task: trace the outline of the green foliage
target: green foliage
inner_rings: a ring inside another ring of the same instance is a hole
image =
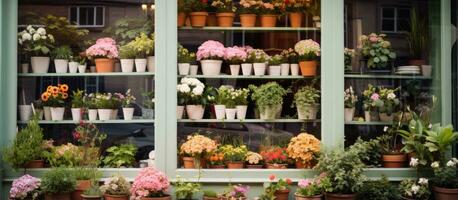
[[[418,120],[412,120],[409,122],[408,129],[410,131],[402,130],[398,130],[399,135],[403,138],[403,143],[404,147],[400,150],[406,153],[415,155],[415,158],[418,159],[419,164],[424,166],[433,161],[433,156],[426,146],[424,145],[426,141],[426,128],[423,124],[421,120],[417,119]]]
[[[63,45],[65,46],[60,46],[54,49],[51,53],[52,57],[55,59],[59,59],[70,60],[72,57],[72,53],[73,55],[71,48],[69,46]]]
[[[185,0],[186,2],[186,7],[189,7],[190,12],[206,12],[208,7],[208,3],[206,0],[205,2],[201,0]]]
[[[155,105],[154,98],[155,100],[155,95],[154,91],[145,91],[147,92],[143,92],[142,95],[144,99],[143,102],[143,106],[148,109],[154,109]]]
[[[383,151],[382,150],[380,142],[378,139],[372,139],[368,141],[365,141],[360,138],[358,138],[356,142],[351,146],[348,149],[348,151],[352,151],[356,153],[364,164],[369,167],[381,167],[381,160]]]
[[[235,92],[234,88],[223,85],[217,89],[217,91],[218,95],[216,96],[215,101],[217,105],[225,105],[227,109],[228,108],[235,108],[236,104],[235,99]]]
[[[281,190],[286,190],[290,188],[291,180],[289,179],[279,179],[278,181],[274,181],[275,177],[276,176],[271,175],[270,179],[271,181],[267,187],[264,190],[260,197],[260,200],[274,200],[276,199],[275,192]]]
[[[458,164],[455,158],[455,160],[451,160],[447,163],[443,163],[442,166],[441,166],[434,168],[434,174],[433,181],[435,186],[445,188],[454,189],[458,188],[458,183],[456,180],[457,174],[457,170],[456,165]]]
[[[282,55],[278,54],[273,56],[272,56],[270,60],[268,62],[269,65],[279,65],[283,63],[283,59]]]
[[[76,179],[74,175],[70,170],[63,168],[51,168],[51,170],[45,173],[43,177],[42,178],[41,186],[44,193],[57,194],[59,194],[71,192],[75,190],[76,186]]]
[[[387,67],[389,62],[394,60],[396,57],[396,53],[392,50],[391,43],[383,39],[387,36],[384,34],[378,34],[372,33],[368,36],[362,35],[360,39],[362,44],[361,54],[367,59],[367,68],[383,68]]]
[[[84,191],[83,194],[84,195],[92,197],[102,197],[103,194],[98,185],[98,182],[95,182],[91,184],[91,187]]]
[[[137,147],[135,145],[131,144],[124,144],[117,146],[112,146],[105,151],[109,154],[103,159],[103,164],[108,167],[114,167],[118,168],[122,166],[125,167],[130,167],[134,164],[135,160],[135,155],[137,151]]]
[[[294,96],[294,102],[296,106],[300,107],[312,105],[317,105],[320,99],[320,90],[317,89],[312,86],[304,86],[297,91]]]
[[[85,45],[82,45],[84,40],[89,32],[87,29],[78,28],[73,25],[69,21],[66,17],[61,17],[50,15],[40,18],[40,24],[43,24],[46,28],[48,33],[52,34],[54,37],[56,45],[67,45],[73,48],[85,49]]]
[[[98,171],[97,168],[75,168],[71,169],[71,171],[74,175],[76,180],[93,180],[93,181],[97,180],[103,176],[102,172]]]
[[[191,200],[194,194],[200,191],[201,189],[201,184],[199,183],[195,183],[187,182],[183,181],[178,175],[177,180],[177,182],[173,183],[175,189],[175,193],[176,197],[178,200],[183,199]]]
[[[130,42],[126,45],[130,45],[135,52],[137,58],[147,58],[145,57],[154,55],[154,35],[152,35],[151,39],[149,36],[144,33],[140,33],[140,36],[136,37],[133,41]]]
[[[403,198],[409,199],[422,200],[429,200],[431,194],[430,189],[429,189],[427,180],[423,178],[421,178],[418,182],[414,180],[408,179],[402,180],[400,184],[399,185],[399,189],[401,194]],[[426,182],[421,182],[422,180],[426,180]]]
[[[458,132],[454,132],[453,127],[452,125],[448,125],[442,128],[440,124],[434,124],[431,129],[432,130],[426,130],[427,135],[426,140],[425,146],[429,149],[429,151],[433,153],[434,157],[438,160],[442,162],[445,162],[446,158],[445,154],[449,152],[451,145],[455,143],[458,139]]]
[[[190,52],[189,50],[185,48],[181,45],[179,45],[178,48],[177,56],[178,58],[178,63],[194,63],[196,60],[196,54],[194,52]]]
[[[274,106],[283,104],[283,98],[287,93],[287,91],[281,86],[278,83],[274,82],[270,82],[257,87],[253,85],[249,85],[250,90],[254,91],[253,92],[251,96],[252,98],[255,102],[257,107],[261,110]]]
[[[65,144],[67,145],[56,146],[52,148],[49,152],[47,151],[46,150],[44,155],[47,160],[52,167],[73,167],[82,166],[85,160],[84,159],[84,154],[80,148],[80,147],[74,145],[70,143]]]
[[[134,59],[136,57],[136,53],[135,50],[131,44],[128,44],[121,46],[119,50],[119,55],[120,59]]]
[[[82,108],[84,105],[83,97],[84,95],[84,90],[79,90],[79,89],[75,92],[74,90],[73,93],[71,103],[72,108]]]
[[[141,17],[142,18],[122,18],[118,20],[111,26],[105,29],[103,32],[113,38],[118,44],[122,46],[133,40],[139,36],[143,33],[147,35],[151,35],[154,31],[153,20],[149,17],[145,18]]]
[[[423,54],[426,49],[427,49],[429,41],[429,29],[427,21],[426,16],[421,16],[418,12],[416,8],[412,8],[414,9],[411,9],[410,18],[410,31],[406,34],[406,38],[408,42],[410,53],[411,58],[418,59],[419,59],[423,58]]]
[[[377,180],[369,180],[364,182],[363,186],[359,192],[358,191],[357,198],[359,200],[396,200],[400,199],[400,193],[398,189],[394,184],[390,183],[386,176],[383,176],[381,179]]]
[[[203,195],[204,197],[217,198],[218,196],[218,195],[215,191],[209,190],[205,190],[203,191]]]

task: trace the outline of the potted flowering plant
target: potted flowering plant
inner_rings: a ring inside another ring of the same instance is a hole
[[[223,44],[217,41],[212,40],[208,40],[199,46],[196,54],[198,62],[199,61],[200,61],[203,75],[219,75],[219,74],[221,70],[222,61],[224,57],[226,50],[226,49]]]
[[[248,168],[259,169],[263,168],[264,162],[263,157],[259,154],[255,152],[249,151],[248,151],[246,155],[245,161],[246,163],[246,167]]]
[[[188,4],[190,3],[186,0],[178,0],[177,3],[177,8],[178,6],[177,13],[178,13],[177,20],[177,26],[180,27],[184,26],[186,22],[187,16],[190,10],[189,11],[190,6]]]
[[[220,197],[221,200],[245,200],[247,199],[247,195],[249,190],[249,186],[246,186],[241,184],[237,184],[237,185],[230,186],[228,191],[222,194]]]
[[[131,89],[128,89],[124,95],[120,94],[117,94],[117,95],[121,102],[124,119],[125,120],[132,120],[133,118],[135,108],[134,107],[135,102],[136,98],[131,94]]]
[[[183,157],[184,168],[198,168],[205,167],[204,158],[212,152],[216,150],[217,146],[215,141],[207,137],[197,134],[196,135],[188,136],[187,141],[181,145],[180,149],[180,153]]]
[[[286,150],[288,156],[296,161],[296,168],[302,169],[305,168],[312,168],[316,163],[316,155],[320,152],[320,148],[321,142],[314,136],[306,133],[302,133],[297,136],[292,138],[291,139]]]
[[[265,188],[263,193],[260,197],[261,200],[269,200],[273,199],[278,200],[288,200],[290,189],[290,185],[292,184],[292,180],[288,178],[284,179],[278,179],[276,182],[276,179],[275,175],[270,175],[269,178],[269,185]]]
[[[261,49],[251,49],[249,50],[248,51],[248,55],[247,60],[251,61],[253,64],[254,71],[254,75],[258,76],[265,75],[267,66],[267,62],[270,60],[270,56]]]
[[[78,122],[82,120],[82,115],[84,104],[83,98],[84,96],[84,91],[82,90],[79,90],[75,91],[77,92],[73,91],[71,102],[71,109],[72,117],[73,121],[74,121]]]
[[[208,167],[215,169],[220,169],[225,168],[224,155],[220,147],[215,151],[208,157],[209,164],[210,166]]]
[[[345,89],[344,94],[344,104],[345,108],[344,110],[345,114],[344,116],[345,122],[349,122],[353,120],[355,111],[355,105],[358,100],[358,98],[355,94],[354,90],[353,89],[351,85],[349,88]]]
[[[187,114],[190,119],[202,119],[204,114],[205,109],[205,105],[208,104],[208,98],[205,91],[205,85],[197,79],[193,78],[182,78],[180,82],[182,82],[178,86],[178,91],[184,96]]]
[[[282,0],[262,0],[260,5],[259,8],[260,19],[260,23],[262,27],[275,27],[276,25],[278,15],[280,15],[283,2]]]
[[[97,200],[101,199],[101,193],[99,189],[98,183],[94,181],[101,177],[101,173],[96,170],[98,169],[94,168],[82,168],[78,167],[71,170],[76,180],[76,185],[75,189],[71,194],[71,199],[84,200],[88,199],[88,200],[92,199]],[[97,156],[98,158],[98,153]]]
[[[379,117],[377,111],[377,107],[375,103],[380,97],[380,96],[377,91],[377,88],[370,84],[369,83],[367,89],[364,90],[362,94],[363,94],[363,105],[365,120],[366,122],[373,121],[377,121]]]
[[[228,119],[235,119],[236,111],[237,111],[235,107],[236,106],[235,97],[235,89],[231,87],[225,86],[223,85],[218,88],[217,93],[218,93],[215,99],[216,104],[215,105],[215,114],[217,119],[224,119],[225,117]]]
[[[52,145],[52,141],[50,141],[48,145],[49,150],[44,152],[44,155],[50,166],[55,167],[72,167],[81,166],[83,162],[83,157],[84,155],[80,147],[76,146],[71,143],[64,144],[66,145],[54,146]]]
[[[453,158],[446,162],[447,163],[437,161],[433,162],[430,166],[433,168],[434,174],[432,181],[433,181],[433,187],[434,195],[436,200],[443,200],[454,199],[458,198],[458,183],[456,179],[457,175],[457,168],[458,160],[455,158]]]
[[[244,60],[242,61],[241,65],[242,71],[242,75],[244,76],[248,76],[252,74],[252,70],[253,66],[252,57],[250,57],[249,53],[253,48],[250,46],[242,46],[244,47],[240,47],[240,49],[246,52],[246,56]]]
[[[91,94],[86,94],[83,98],[84,105],[87,110],[88,115],[88,119],[89,121],[93,121],[97,120],[98,111],[97,109],[96,95],[93,93],[89,93]]]
[[[134,66],[134,59],[137,57],[136,52],[132,44],[130,43],[127,44],[119,47],[119,55],[121,67],[122,72],[133,72]]]
[[[104,199],[107,200],[127,200],[129,199],[131,184],[126,180],[124,176],[120,175],[115,175],[105,180],[103,185],[100,188],[101,190],[104,194]]]
[[[320,91],[312,86],[304,86],[298,90],[294,95],[294,103],[297,108],[298,115],[298,119],[307,119],[311,120],[316,119],[317,113],[319,109]]]
[[[195,193],[197,193],[201,190],[201,186],[202,187],[200,183],[184,182],[186,181],[182,180],[180,176],[177,176],[177,181],[173,183],[173,185],[175,189],[175,193],[177,200],[192,200]]]
[[[232,27],[233,21],[235,17],[235,13],[237,9],[234,4],[232,0],[213,0],[211,4],[212,7],[216,8],[216,12],[217,12],[216,16],[218,21],[218,25],[221,27]]]
[[[272,56],[268,62],[269,66],[269,75],[274,76],[280,76],[281,72],[281,68],[280,64],[282,63],[283,59],[282,55],[278,54],[273,56]]]
[[[231,169],[240,169],[244,167],[244,161],[248,150],[245,145],[243,145],[236,147],[232,145],[225,145],[221,147],[220,148],[221,152],[225,153],[224,154],[224,159],[226,162],[228,168]]]
[[[224,60],[228,63],[230,67],[231,75],[235,76],[239,75],[240,68],[240,64],[247,58],[247,53],[245,50],[245,48],[241,47],[233,46],[235,47],[230,47],[226,48],[225,54],[224,56]]]
[[[71,48],[68,46],[62,46],[55,48],[51,53],[51,54],[54,60],[55,69],[56,73],[67,73],[68,65],[69,60],[72,58],[72,53],[73,55]]]
[[[192,52],[189,52],[189,50],[180,45],[179,44],[178,51],[178,71],[179,75],[188,75],[190,71],[190,65],[196,61],[196,54]]]
[[[113,115],[115,109],[116,111],[116,116],[117,114],[117,108],[119,107],[119,103],[120,103],[118,98],[110,93],[97,93],[95,96],[95,102],[97,107],[99,119],[102,120],[108,120],[113,119],[114,113]]]
[[[13,200],[28,199],[38,199],[41,194],[40,188],[41,184],[41,180],[38,178],[33,177],[28,174],[26,174],[14,180],[11,187],[9,194],[9,199]]]
[[[316,75],[317,67],[317,60],[320,55],[320,44],[310,39],[306,40],[302,40],[297,43],[296,44],[294,48],[299,57],[299,63],[301,72],[303,76],[314,76]]]
[[[63,200],[70,200],[70,193],[75,190],[76,184],[76,179],[73,173],[71,173],[68,169],[62,168],[50,168],[52,169],[44,174],[41,180],[41,184],[42,190],[45,195],[45,200],[52,200],[56,199]]]
[[[130,191],[131,195],[131,199],[150,200],[172,200],[171,196],[166,193],[170,185],[169,181],[166,175],[152,167],[146,167],[148,168],[143,168],[135,178]]]
[[[401,193],[403,199],[408,200],[426,200],[430,199],[431,193],[429,189],[428,180],[429,179],[423,178],[419,178],[419,180],[418,181],[409,179],[402,180],[400,184],[399,185],[399,189]]]
[[[246,118],[247,107],[248,103],[248,98],[250,90],[245,88],[240,88],[242,89],[236,89],[233,93],[235,105],[237,112],[236,114],[237,118],[242,120]]]
[[[397,106],[398,106],[400,102],[395,93],[395,92],[399,90],[399,88],[393,89],[389,89],[381,87],[378,88],[378,93],[379,95],[377,99],[376,97],[375,99],[376,95],[374,96],[375,102],[376,107],[377,106],[379,113],[379,117],[381,121],[393,121],[394,115],[393,116],[394,110]]]
[[[243,27],[254,27],[256,24],[256,15],[261,4],[262,4],[262,0],[240,0],[239,2],[238,11],[240,19],[241,25]]]
[[[253,85],[249,85],[249,87],[252,92],[251,98],[255,101],[258,110],[260,114],[260,119],[274,119],[280,117],[281,115],[283,101],[283,97],[287,94],[286,90],[276,82],[270,82],[257,87]]]
[[[289,19],[291,27],[301,27],[302,25],[303,13],[305,10],[307,6],[307,2],[309,2],[310,1],[302,0],[287,0],[289,1],[284,1],[284,6],[285,10],[288,14]]]
[[[101,38],[97,40],[95,44],[90,47],[86,50],[86,55],[90,58],[94,59],[96,66],[96,71],[100,73],[107,72],[113,72],[114,70],[114,63],[116,58],[118,58],[118,49],[115,41],[111,38]]]
[[[385,40],[386,34],[379,34],[371,33],[369,36],[363,35],[359,38],[362,45],[361,54],[367,61],[367,69],[384,69],[388,67],[388,63],[392,61],[396,58],[396,53],[392,50],[390,42]]]
[[[263,158],[266,164],[266,168],[269,169],[286,169],[288,164],[288,155],[286,151],[286,148],[278,147],[271,147],[261,152],[260,153],[260,154]]]
[[[328,188],[331,186],[331,182],[328,177],[327,178],[325,174],[321,174],[317,177],[312,179],[303,179],[299,180],[298,184],[298,188],[295,194],[296,200],[321,200],[323,196],[324,192],[325,192],[330,189]]]
[[[48,86],[46,91],[41,94],[41,98],[45,106],[44,107],[45,116],[46,116],[46,112],[50,112],[51,120],[56,121],[63,120],[64,116],[65,107],[65,101],[68,97],[68,93],[67,93],[69,89],[68,85],[64,84],[58,84],[58,86],[51,86],[53,85]]]
[[[147,67],[147,57],[155,55],[154,54],[154,40],[146,35],[145,33],[142,33],[127,45],[131,45],[136,54],[135,60],[135,66],[136,72],[145,72]]]
[[[299,67],[298,56],[294,49],[290,48],[282,51],[281,54],[283,57],[283,62],[281,65],[282,70],[281,75],[283,76],[287,76],[289,73],[289,69],[290,67],[291,75],[294,76],[298,76],[299,74]]]
[[[187,2],[187,6],[189,7],[190,11],[191,25],[195,27],[202,27],[206,25],[206,21],[209,14],[208,14],[207,10],[208,4],[208,0],[186,0]]]
[[[18,40],[19,44],[23,49],[26,53],[31,54],[31,65],[33,73],[47,73],[49,68],[50,57],[48,56],[55,41],[53,35],[46,33],[46,29],[42,27],[35,29],[30,24],[27,28],[18,34]]]
[[[345,72],[351,72],[352,70],[352,61],[355,55],[355,51],[354,49],[344,48],[344,58],[345,68]]]
[[[102,143],[107,137],[107,135],[99,130],[94,124],[81,122],[75,129],[73,133],[73,137],[79,144],[79,150],[82,154],[82,165],[87,166],[97,166],[99,161],[100,153],[100,147]]]

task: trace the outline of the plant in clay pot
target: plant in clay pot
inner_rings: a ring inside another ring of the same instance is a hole
[[[264,162],[263,157],[259,154],[255,152],[249,151],[248,151],[246,155],[245,161],[246,163],[247,168],[249,168],[258,169],[263,168]]]
[[[388,168],[400,168],[405,167],[406,162],[407,160],[407,156],[400,150],[399,143],[399,134],[400,122],[399,122],[390,127],[386,126],[383,128],[384,133],[383,135],[379,137],[381,142],[381,146],[383,151],[382,159],[383,163],[383,167]]]
[[[222,148],[219,148],[211,154],[208,158],[209,164],[210,166],[208,167],[215,169],[220,169],[225,168],[225,163],[224,154],[221,149]]]
[[[120,145],[111,147],[106,150],[107,154],[103,159],[102,161],[104,165],[104,166],[109,167],[115,168],[126,167],[132,167],[135,163],[135,156],[137,152],[137,147],[133,144],[122,144]]]
[[[296,161],[296,168],[302,169],[303,168],[312,168],[316,163],[316,159],[317,155],[320,151],[320,147],[321,143],[315,136],[305,133],[301,133],[297,136],[292,138],[291,139],[286,150],[288,156]]]
[[[82,120],[82,115],[84,104],[83,97],[84,99],[84,91],[82,90],[76,90],[78,91],[73,91],[73,93],[71,99],[71,112],[73,121],[74,121],[78,122]]]
[[[262,0],[259,6],[259,10],[260,20],[261,27],[275,27],[276,25],[278,15],[280,15],[283,2],[282,0]]]
[[[54,60],[55,68],[56,73],[67,73],[68,69],[68,63],[71,58],[73,53],[70,47],[68,46],[61,46],[56,48],[51,52],[51,56],[52,56]]]
[[[201,163],[203,162],[205,157],[218,148],[215,141],[209,138],[198,134],[190,135],[187,137],[187,141],[180,146],[180,154],[183,156],[184,168],[201,168],[205,167],[205,163]]]
[[[353,121],[355,110],[355,105],[358,100],[358,98],[355,94],[354,90],[353,89],[351,85],[349,88],[345,89],[344,94],[344,104],[345,108],[344,113],[344,118],[346,122],[348,122]]]
[[[187,15],[190,11],[189,7],[188,2],[187,0],[178,0],[177,3],[177,14],[178,12],[177,21],[177,26],[180,27],[185,26],[186,21],[187,17]]]
[[[178,70],[178,74],[181,75],[188,75],[190,72],[190,65],[196,61],[196,54],[193,52],[191,52],[187,49],[180,45],[179,45],[177,54]]]
[[[226,51],[226,49],[222,43],[217,41],[212,40],[208,40],[200,45],[196,54],[197,60],[200,61],[203,75],[219,75],[221,70],[222,61],[224,58]]]
[[[44,104],[44,108],[46,113],[46,107],[48,107],[50,112],[51,120],[56,121],[63,120],[64,116],[65,108],[65,102],[68,98],[68,92],[69,88],[68,85],[64,84],[59,84],[56,86],[50,85],[48,86],[46,91],[41,94],[41,98]]]
[[[240,67],[244,60],[246,60],[248,55],[246,51],[245,52],[245,48],[241,47],[233,46],[235,47],[230,47],[226,48],[225,54],[224,57],[225,62],[229,63],[231,74],[232,75],[236,76],[239,75]]]
[[[101,200],[102,198],[102,194],[103,194],[96,182],[95,180],[94,183],[91,183],[91,186],[87,189],[81,195],[82,200]]]
[[[41,180],[38,178],[33,177],[28,174],[26,174],[14,180],[12,184],[11,188],[9,192],[9,199],[13,200],[28,199],[34,200],[40,198],[41,196]]]
[[[238,10],[237,8],[240,18],[241,26],[244,27],[252,27],[256,26],[256,15],[258,12],[258,10],[262,3],[262,0],[241,0],[239,1]]]
[[[30,24],[25,30],[21,31],[18,35],[18,40],[19,44],[22,48],[22,52],[23,51],[31,57],[31,65],[33,73],[47,73],[49,68],[50,59],[49,55],[53,46],[55,42],[53,35],[47,33],[46,29],[42,27],[36,29]]]
[[[101,38],[97,40],[95,44],[88,48],[85,53],[90,59],[94,59],[96,66],[96,70],[98,73],[109,72],[113,72],[114,70],[114,63],[116,58],[118,58],[118,49],[115,41],[111,38]]]
[[[266,164],[266,168],[271,169],[286,169],[288,164],[288,155],[285,148],[277,147],[272,147],[260,152],[260,154],[263,158]]]
[[[457,167],[458,161],[455,157],[445,163],[436,161],[431,164],[432,169],[433,167],[434,175],[432,179],[434,195],[436,200],[443,200],[454,199],[458,198],[458,181],[456,180],[457,174]]]
[[[406,34],[406,38],[409,46],[409,50],[410,56],[409,65],[421,66],[426,64],[424,52],[425,52],[429,45],[429,37],[430,39],[429,29],[428,25],[427,18],[419,13],[417,8],[412,8],[410,14],[410,30]]]
[[[400,103],[400,102],[395,93],[400,89],[398,88],[394,89],[390,89],[381,87],[379,87],[377,93],[374,93],[377,95],[373,95],[375,100],[375,104],[377,107],[379,112],[379,116],[381,121],[393,121],[393,114],[395,110]]]
[[[76,179],[73,173],[67,169],[63,168],[52,168],[51,170],[45,173],[41,180],[41,184],[42,190],[45,195],[45,200],[53,200],[57,199],[62,200],[70,200],[70,193],[74,191],[76,187]]]
[[[305,9],[306,9],[309,3],[309,1],[305,0],[287,0],[289,1],[284,1],[284,5],[285,10],[288,14],[288,17],[290,22],[290,26],[293,27],[301,27],[302,25],[302,21]]]
[[[301,87],[294,95],[294,104],[297,108],[298,116],[299,119],[307,119],[312,120],[317,118],[317,113],[319,109],[320,94],[320,90],[319,90],[312,86],[306,86],[308,85]]]
[[[316,76],[317,72],[317,59],[319,58],[320,54],[320,44],[310,39],[306,40],[302,40],[295,44],[294,49],[298,55],[298,57],[301,73],[304,76]]]
[[[148,200],[171,200],[171,196],[166,193],[170,186],[169,180],[165,174],[159,171],[152,167],[148,167],[142,169],[139,173],[134,180],[130,191],[131,195],[131,199]]]
[[[235,12],[237,11],[237,7],[235,7],[234,2],[231,0],[213,0],[211,4],[212,8],[216,8],[216,16],[218,20],[218,25],[221,27],[232,27],[233,22],[235,17]]]
[[[220,195],[220,199],[223,200],[235,200],[233,199],[240,200],[246,200],[247,198],[248,193],[249,189],[249,186],[241,185],[243,184],[238,184],[236,185],[230,186],[228,190],[222,194]]]
[[[354,49],[344,48],[344,58],[345,68],[345,72],[352,72],[352,66],[353,68],[352,63],[353,59],[355,56],[355,51]]]
[[[389,65],[390,62],[396,60],[396,53],[392,50],[391,43],[383,38],[387,36],[384,34],[378,34],[372,33],[369,35],[363,35],[359,38],[362,45],[361,51],[361,55],[367,60],[367,65],[366,63],[368,69],[386,69]]]
[[[425,178],[419,178],[418,181],[409,179],[402,180],[400,184],[399,185],[399,189],[401,193],[401,198],[407,200],[426,200],[430,199],[431,193],[429,187],[429,180]]]
[[[199,183],[186,182],[179,176],[177,176],[177,181],[173,183],[173,185],[175,189],[175,194],[177,199],[180,200],[192,200],[194,195],[199,192],[200,192],[201,188],[201,184]]]
[[[251,98],[255,101],[257,109],[260,113],[260,119],[275,119],[282,114],[281,113],[283,102],[283,97],[288,93],[282,86],[275,82],[270,82],[257,87],[253,85],[249,85],[249,87],[252,92]]]
[[[329,179],[325,174],[321,174],[321,175],[315,178],[311,179],[303,179],[299,180],[298,184],[298,188],[295,194],[296,200],[321,200],[323,196],[323,195],[328,189],[331,185],[331,183]]]
[[[399,190],[398,190],[397,186],[391,183],[390,182],[386,176],[382,176],[382,178],[381,179],[373,180],[368,180],[364,182],[363,186],[357,195],[357,199],[361,199],[361,200],[365,199],[378,200],[391,200],[400,199],[401,195]]]
[[[258,76],[265,75],[267,67],[267,63],[270,59],[270,57],[266,52],[261,49],[250,49],[248,50],[247,51],[248,55],[247,56],[247,60],[253,63],[254,75]]]
[[[269,182],[267,187],[265,187],[264,191],[261,195],[259,199],[262,200],[270,200],[274,199],[279,200],[288,200],[290,190],[290,186],[292,183],[291,179],[288,178],[284,179],[281,178],[277,180],[275,175],[270,175],[269,178]]]
[[[182,97],[186,106],[187,115],[189,119],[202,119],[204,115],[205,107],[209,102],[208,96],[209,88],[206,89],[204,84],[197,79],[193,78],[185,78],[187,77],[181,79],[180,83],[177,86],[177,90],[181,99]]]
[[[376,121],[380,118],[377,111],[377,107],[375,102],[380,98],[380,96],[377,91],[377,88],[370,84],[368,84],[368,88],[363,91],[363,107],[365,119],[366,122],[372,121]]]
[[[85,191],[90,189],[92,187],[96,185],[98,189],[98,183],[93,182],[102,177],[102,173],[98,171],[97,172],[97,168],[90,168],[78,167],[71,170],[71,173],[73,173],[76,180],[76,185],[75,189],[72,193],[71,195],[73,200],[82,200],[84,199],[82,195]]]
[[[229,169],[239,169],[244,167],[244,162],[246,155],[248,151],[245,145],[236,146],[230,145],[224,145],[219,148],[224,154],[224,159]]]
[[[195,27],[202,27],[206,25],[206,21],[208,16],[209,15],[207,11],[208,7],[208,0],[186,0],[187,2],[187,6],[189,7],[190,13],[189,13],[191,20],[191,25]]]
[[[101,188],[100,189],[104,195],[103,195],[105,200],[128,200],[129,198],[131,185],[129,181],[127,181],[125,177],[119,174],[118,175],[114,175],[111,177],[105,180],[103,185],[99,187]]]

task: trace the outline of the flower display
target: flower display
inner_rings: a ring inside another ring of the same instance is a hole
[[[352,60],[355,55],[355,50],[353,49],[345,48],[344,51],[345,68],[345,71],[351,71],[352,69]]]
[[[103,185],[100,188],[101,191],[106,194],[113,195],[129,195],[130,193],[131,184],[121,175],[115,175],[105,180]]]
[[[249,89],[245,88],[241,88],[239,89],[235,89],[232,95],[234,97],[234,101],[236,105],[248,105],[248,98],[250,91]]]
[[[295,51],[294,49],[290,48],[288,49],[286,49],[281,52],[282,58],[283,56],[283,61],[284,63],[297,64],[298,62],[298,55]]]
[[[262,2],[259,7],[259,11],[261,14],[270,15],[277,15],[281,13],[281,10],[283,6],[283,1],[281,0],[262,0]]]
[[[250,49],[246,51],[248,53],[246,61],[248,62],[255,63],[265,63],[269,61],[270,60],[270,56],[264,51],[261,49]]]
[[[345,89],[344,94],[344,104],[345,108],[354,108],[357,101],[358,101],[358,97],[356,96],[354,91],[351,85],[349,88]]]
[[[95,147],[100,146],[103,140],[106,139],[107,135],[99,131],[99,130],[96,125],[90,123],[86,123],[82,121],[75,129],[73,133],[73,135],[74,139],[78,141],[82,146],[87,147]]]
[[[246,155],[248,151],[246,146],[244,145],[240,145],[242,146],[235,147],[232,145],[225,145],[221,147],[220,148],[221,152],[223,152],[225,161],[230,162],[240,162],[245,160]]]
[[[193,52],[191,52],[187,49],[180,45],[179,44],[177,56],[178,56],[178,63],[192,63],[196,61],[196,54]]]
[[[186,77],[181,79],[180,84],[177,85],[177,90],[180,104],[193,105],[204,105],[208,103],[208,97],[205,93],[205,85],[197,79],[193,78],[186,78]]]
[[[296,194],[296,195],[304,197],[308,197],[322,194],[323,193],[329,188],[331,184],[329,179],[324,172],[317,177],[312,179],[303,179],[299,180],[298,184],[298,188]]]
[[[238,10],[240,14],[252,14],[257,13],[258,10],[262,3],[262,0],[240,0],[239,2],[239,6]]]
[[[402,196],[409,199],[418,199],[425,200],[430,198],[431,193],[429,189],[428,183],[428,179],[424,178],[421,178],[417,181],[409,179],[408,179],[401,181],[401,182],[399,186],[401,193]]]
[[[34,56],[38,56],[47,55],[50,53],[51,49],[52,48],[55,41],[53,35],[49,34],[47,34],[47,32],[45,28],[41,27],[37,29],[33,28],[33,26],[29,25],[26,29],[18,33],[18,42],[24,51],[30,53]]]
[[[263,158],[266,163],[271,164],[286,164],[288,160],[288,155],[285,148],[277,147],[272,147],[264,151],[260,152],[260,154]]]
[[[246,48],[240,47],[235,46],[233,47],[228,47],[225,52],[224,59],[226,61],[230,64],[240,64],[245,60],[246,60],[248,54],[247,53],[245,49]]]
[[[247,198],[247,195],[249,190],[249,186],[246,186],[241,184],[237,184],[237,185],[230,186],[230,190],[221,195],[223,198],[224,199],[242,199]]]
[[[287,12],[303,12],[310,4],[311,0],[286,0],[282,3],[284,3],[284,7]]]
[[[217,145],[215,141],[209,138],[202,135],[197,134],[195,135],[191,135],[187,137],[187,141],[181,145],[180,149],[180,153],[183,155],[191,157],[201,157],[214,151],[217,149]]]
[[[208,40],[199,46],[196,54],[197,58],[197,60],[221,60],[225,57],[226,49],[223,44],[217,41],[212,40]]]
[[[378,34],[372,33],[369,35],[361,35],[360,40],[362,46],[361,53],[367,60],[368,58],[367,65],[368,68],[385,68],[388,64],[388,63],[396,58],[396,53],[392,50],[390,42],[385,40],[386,34]]]
[[[458,160],[455,158],[453,158],[447,161],[443,161],[442,164],[438,161],[432,162],[431,167],[433,169],[434,175],[432,179],[433,184],[437,187],[453,189],[458,188],[458,184],[456,183]]]
[[[130,191],[131,193],[131,199],[140,200],[144,197],[161,197],[166,196],[165,192],[167,191],[170,185],[169,181],[166,175],[152,167],[148,167],[142,169],[139,173],[134,180]]]
[[[394,111],[394,109],[398,106],[400,102],[395,93],[399,88],[394,89],[390,89],[381,87],[379,87],[377,93],[372,94],[371,98],[375,103],[380,113],[386,113],[387,115],[391,115]]]
[[[97,40],[95,44],[90,47],[86,50],[86,56],[90,57],[91,58],[109,58],[111,59],[118,58],[118,49],[115,41],[111,38],[106,37],[108,38],[101,38]]]
[[[135,96],[132,95],[131,90],[132,89],[128,89],[124,95],[119,93],[115,93],[115,94],[119,99],[121,101],[122,107],[126,107],[125,108],[129,107],[133,107],[133,103],[134,105],[136,100]]]
[[[295,44],[294,49],[297,53],[299,56],[299,61],[309,61],[316,60],[320,55],[320,44],[310,39],[306,39],[308,40],[302,40]]]
[[[365,111],[373,111],[377,108],[375,102],[379,99],[379,95],[377,92],[377,88],[370,84],[369,83],[367,89],[364,90],[362,94],[363,94],[363,107]]]
[[[68,167],[81,166],[84,162],[84,153],[81,149],[81,148],[71,143],[66,143],[68,144],[57,146],[51,147],[50,151],[45,151],[44,155],[51,166],[56,167]]]
[[[111,93],[96,93],[95,96],[95,103],[98,109],[117,109],[121,104],[121,102],[118,95],[115,95]]]
[[[301,162],[307,167],[313,167],[315,158],[315,154],[319,152],[320,150],[320,140],[319,140],[314,136],[306,133],[302,133],[297,136],[292,138],[290,141],[286,150],[290,158],[294,159],[297,161]]]
[[[247,152],[245,160],[248,164],[253,165],[257,165],[262,163],[263,161],[263,157],[259,154],[258,153],[249,151],[250,152]]]
[[[57,86],[49,85],[46,90],[46,91],[41,94],[41,100],[43,101],[43,105],[45,106],[56,107],[60,107],[64,106],[66,98],[67,100],[68,98],[68,93],[69,89],[68,85],[64,84],[58,84]]]
[[[212,7],[216,8],[216,11],[220,13],[227,12],[236,12],[238,7],[234,6],[233,0],[213,0],[211,4]]]
[[[223,165],[225,164],[224,159],[224,153],[219,149],[218,149],[210,155],[208,159],[209,162],[210,160],[210,164],[215,166],[218,165]]]
[[[33,200],[38,199],[41,192],[40,191],[40,187],[41,183],[40,179],[34,177],[29,175],[30,174],[26,174],[14,180],[11,187],[9,194],[9,199],[19,200],[22,199],[29,199]]]

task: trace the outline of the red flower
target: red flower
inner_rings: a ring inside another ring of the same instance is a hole
[[[75,131],[74,133],[73,131],[73,135],[74,139],[78,140],[80,138],[81,134],[80,133]]]
[[[276,177],[274,176],[276,175],[270,175],[269,178],[269,180],[273,181]]]
[[[208,0],[201,0],[202,3],[207,4],[208,2]]]
[[[285,0],[284,2],[285,4],[289,4],[289,0]]]
[[[292,184],[292,180],[289,178],[287,178],[286,181],[287,184],[290,185]]]

